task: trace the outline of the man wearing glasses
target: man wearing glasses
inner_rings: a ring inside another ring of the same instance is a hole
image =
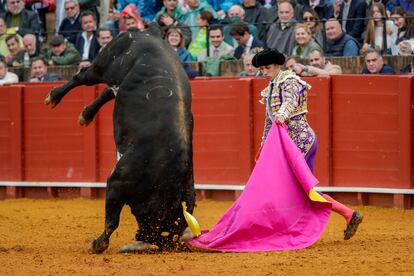
[[[5,19],[5,23],[9,28],[13,28],[19,35],[23,36],[27,34],[35,34],[37,37],[40,33],[41,28],[40,25],[40,20],[36,12],[25,9],[25,4],[24,0],[7,0],[6,3],[7,11],[0,16]]]
[[[67,40],[73,44],[75,43],[75,40],[78,33],[82,32],[82,30],[80,20],[80,8],[79,4],[77,0],[66,0],[64,4],[64,7],[66,16],[62,21],[61,25],[60,25],[58,33],[64,36]]]

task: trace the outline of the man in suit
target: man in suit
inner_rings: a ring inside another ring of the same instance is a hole
[[[13,28],[19,35],[23,36],[30,33],[31,34],[39,35],[41,30],[39,17],[36,12],[25,9],[25,0],[7,0],[6,3],[7,11],[0,15],[4,19],[6,24],[9,28]]]
[[[355,38],[358,42],[362,42],[362,33],[364,32],[365,24],[365,19],[366,15],[367,5],[365,0],[335,0],[334,5],[334,15],[336,19],[340,22],[345,33]]]
[[[96,22],[95,15],[90,11],[86,11],[81,14],[80,18],[81,26],[83,31],[76,36],[75,43],[75,47],[81,55],[81,60],[86,60],[93,61],[98,54],[100,49],[100,46],[96,37],[95,32],[97,24]]]
[[[256,52],[256,53],[264,49],[266,45],[262,41],[258,39],[253,37],[249,32],[248,25],[243,22],[236,22],[233,26],[230,32],[233,38],[237,41],[238,45],[234,53],[234,58],[239,59],[245,54]]]
[[[32,60],[31,67],[29,82],[40,82],[59,81],[60,77],[56,74],[47,72],[47,68],[46,61],[39,57]]]
[[[233,56],[234,52],[234,48],[225,42],[224,41],[224,36],[222,27],[217,25],[211,27],[209,33],[209,39],[210,43],[209,52],[209,57],[215,58],[219,58],[223,56]],[[202,52],[198,53],[197,57],[197,61],[201,62],[206,60],[207,58],[207,52],[208,51],[204,50]]]
[[[80,8],[79,4],[77,0],[65,0],[64,7],[66,16],[62,21],[59,27],[59,29],[58,33],[64,36],[70,43],[74,44],[78,33],[82,32],[81,24],[80,23]]]

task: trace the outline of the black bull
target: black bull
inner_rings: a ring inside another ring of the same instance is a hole
[[[178,241],[187,225],[183,215],[181,202],[185,201],[191,214],[195,203],[192,155],[192,140],[193,120],[191,110],[191,90],[187,76],[174,50],[161,39],[158,29],[150,28],[144,31],[132,31],[121,34],[105,47],[90,67],[80,72],[65,84],[52,90],[44,102],[56,106],[67,92],[77,86],[105,83],[112,87],[119,87],[115,100],[113,116],[115,141],[117,149],[122,155],[107,180],[105,211],[105,230],[92,244],[91,249],[94,253],[102,253],[109,245],[109,238],[119,224],[120,213],[124,204],[128,204],[139,225],[139,229],[136,234],[136,240],[157,246],[161,250],[170,250],[176,248]]]

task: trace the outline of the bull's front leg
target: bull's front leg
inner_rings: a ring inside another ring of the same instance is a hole
[[[51,92],[47,95],[44,101],[45,105],[51,105],[52,108],[56,107],[65,95],[72,89],[78,86],[83,85],[81,83],[74,78],[71,79],[71,80],[61,86],[53,88]]]
[[[91,253],[99,254],[103,252],[107,249],[109,245],[109,241],[110,237],[114,231],[118,228],[119,224],[120,215],[122,208],[124,204],[121,193],[115,188],[110,187],[118,186],[119,188],[120,183],[114,185],[108,181],[108,185],[106,193],[105,212],[105,228],[102,234],[96,239],[92,242],[90,250]]]
[[[101,94],[90,104],[84,107],[84,108],[79,117],[78,121],[81,126],[83,125],[88,126],[93,120],[96,114],[103,105],[112,100],[116,97],[117,89],[118,88],[109,86],[110,87],[105,88]]]

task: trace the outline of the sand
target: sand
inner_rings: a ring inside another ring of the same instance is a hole
[[[121,245],[132,242],[137,228],[135,220],[127,206],[123,209],[120,226],[112,237],[109,249],[101,255],[88,254],[89,243],[103,231],[104,219],[104,200],[75,199],[71,200],[47,200],[17,199],[0,201],[0,275],[175,275],[336,275],[414,275],[414,210],[390,209],[357,206],[364,214],[364,220],[355,236],[349,241],[343,241],[342,233],[345,223],[340,216],[333,214],[326,230],[321,239],[311,247],[295,251],[248,253],[199,253],[191,252],[148,254],[120,254],[116,252]],[[209,229],[232,203],[226,202],[205,200],[199,202],[195,214],[203,229]]]

